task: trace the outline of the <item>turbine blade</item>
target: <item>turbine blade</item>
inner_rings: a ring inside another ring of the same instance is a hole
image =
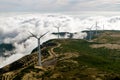
[[[94,24],[90,27],[91,30],[92,28],[94,25]]]
[[[32,36],[33,37],[37,38],[37,36],[33,34],[33,33],[29,31],[29,32]]]
[[[40,38],[47,34],[49,31],[40,36]]]

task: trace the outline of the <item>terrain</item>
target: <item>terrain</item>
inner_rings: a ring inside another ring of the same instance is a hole
[[[93,34],[92,36],[92,40],[80,39],[53,39],[46,42],[41,45],[42,55],[42,67],[37,66],[38,62],[37,51],[37,49],[34,49],[30,55],[27,55],[24,57],[15,62],[0,69],[0,80],[120,80],[120,35],[120,31],[100,31],[99,30],[98,35]]]

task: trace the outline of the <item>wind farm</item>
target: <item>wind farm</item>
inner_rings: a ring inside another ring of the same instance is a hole
[[[120,0],[0,0],[0,80],[120,80],[120,4]]]
[[[114,26],[115,23],[116,24],[116,28],[118,28],[117,24],[119,24],[119,20],[113,24],[113,23],[108,22],[114,19],[113,18],[102,21],[106,19],[105,18],[101,19],[97,18],[88,18],[84,20],[75,17],[71,17],[67,15],[46,15],[31,17],[21,18],[19,17],[15,18],[16,20],[12,22],[14,22],[20,27],[16,28],[13,28],[12,32],[8,31],[8,33],[4,34],[9,36],[4,39],[3,39],[5,43],[8,43],[12,45],[9,53],[4,51],[6,50],[10,50],[6,46],[8,45],[1,44],[0,47],[2,47],[1,53],[3,50],[3,56],[6,56],[6,63],[0,65],[2,65],[0,69],[0,79],[3,80],[31,80],[29,79],[36,80],[58,80],[56,79],[65,80],[74,80],[72,79],[79,80],[79,79],[86,80],[109,80],[120,79],[119,70],[120,65],[119,64],[120,61],[119,56],[120,44],[119,46],[120,33],[119,29],[117,30],[113,30],[112,27],[109,31],[109,25]],[[9,54],[11,52],[12,53],[14,50],[14,54]],[[16,56],[22,56],[18,58]],[[11,61],[11,63],[7,63],[7,62]],[[10,60],[15,60],[13,61]],[[38,67],[43,67],[41,68]],[[8,61],[7,60],[8,57]]]

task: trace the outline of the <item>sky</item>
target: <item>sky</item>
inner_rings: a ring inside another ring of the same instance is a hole
[[[116,11],[120,11],[120,0],[0,0],[0,12],[72,12],[87,11],[112,11],[112,12]]]

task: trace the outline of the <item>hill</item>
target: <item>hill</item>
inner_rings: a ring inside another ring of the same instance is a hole
[[[57,40],[57,39],[47,41],[41,45],[42,49],[42,62],[43,68],[38,67],[37,64],[37,54],[36,49],[29,55],[26,56],[11,64],[4,67],[5,68],[0,69],[0,80],[74,80],[72,79],[77,80],[120,80],[120,50],[119,40],[118,40],[120,37],[118,36],[116,37],[116,35],[120,33],[118,32],[111,31],[107,31],[100,34],[98,38],[97,36],[91,40],[93,41],[91,42],[85,40],[77,39],[61,39]],[[111,33],[110,37],[112,38],[115,37],[114,40],[109,40],[108,35],[106,37],[106,33],[109,34]],[[102,38],[104,40],[105,37],[106,41],[107,42],[103,42],[102,43]],[[117,45],[118,47],[116,48],[115,46]],[[116,40],[117,40],[118,41],[113,41]],[[99,39],[101,40],[96,40]]]
[[[87,33],[87,35],[85,39],[88,40],[90,39],[90,33],[91,35],[91,39],[93,42],[104,43],[116,43],[117,44],[118,43],[119,45],[120,41],[119,38],[120,40],[120,30],[103,30],[105,31],[101,30],[98,30],[97,33],[98,33],[96,36],[96,31],[95,30],[91,30],[91,32],[86,30],[87,31],[82,31]]]

